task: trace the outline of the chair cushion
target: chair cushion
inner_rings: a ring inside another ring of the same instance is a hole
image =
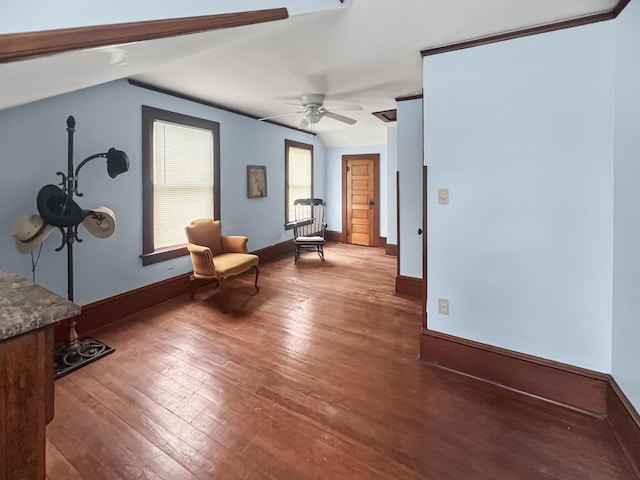
[[[304,243],[308,242],[311,243],[315,243],[324,242],[325,240],[323,237],[319,236],[305,236],[303,237],[299,237],[295,238],[295,242],[300,243]]]
[[[215,256],[213,260],[217,276],[225,278],[229,276],[240,274],[255,265],[259,264],[259,259],[258,255],[238,253],[222,253],[222,254]]]

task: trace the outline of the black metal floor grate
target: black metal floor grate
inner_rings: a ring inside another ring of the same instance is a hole
[[[114,352],[116,350],[91,337],[86,337],[79,340],[80,345],[76,351],[68,350],[66,341],[55,345],[55,378],[58,379],[95,361]]]

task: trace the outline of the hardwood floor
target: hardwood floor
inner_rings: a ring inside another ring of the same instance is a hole
[[[384,256],[384,250],[330,243],[324,263],[311,253],[304,254],[296,267],[291,256],[263,266],[260,278],[261,291],[254,295],[252,274],[229,280],[226,302],[208,286],[199,290],[193,302],[187,295],[92,333],[117,352],[55,382],[55,418],[46,431],[48,480],[105,479],[268,479],[299,480],[326,479],[407,480],[586,479],[629,480],[633,477],[604,421],[422,364],[417,360],[422,303],[393,295],[397,258]]]

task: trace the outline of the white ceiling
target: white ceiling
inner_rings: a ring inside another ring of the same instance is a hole
[[[619,0],[352,0],[349,7],[326,12],[295,15],[282,21],[131,44],[66,53],[0,65],[0,109],[10,107],[120,78],[130,78],[260,117],[297,111],[297,107],[283,104],[294,101],[304,92],[327,93],[326,104],[359,104],[363,112],[340,112],[355,119],[359,122],[351,126],[326,118],[313,127],[327,147],[386,143],[386,125],[371,113],[396,108],[395,98],[421,93],[422,84],[421,50],[533,26],[546,24],[612,10]],[[297,127],[302,115],[290,115],[277,120],[284,124]]]

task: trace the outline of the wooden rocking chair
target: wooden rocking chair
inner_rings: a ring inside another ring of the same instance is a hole
[[[295,255],[294,262],[297,263],[303,251],[316,251],[323,262],[324,260],[324,252],[326,224],[324,222],[324,211],[325,203],[323,199],[315,198],[308,198],[304,199],[298,199],[294,201],[295,216],[294,233]]]

